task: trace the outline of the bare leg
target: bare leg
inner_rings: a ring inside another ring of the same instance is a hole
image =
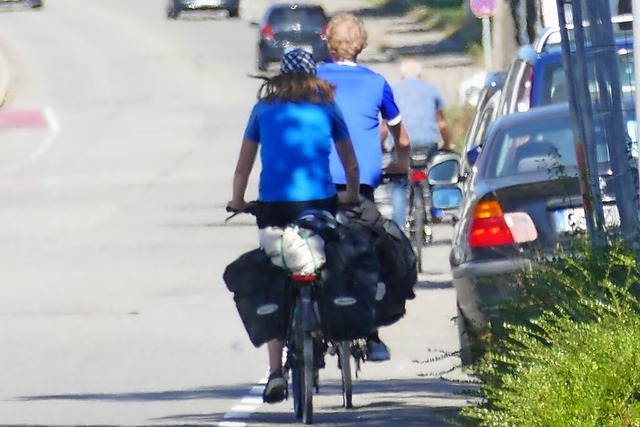
[[[283,342],[279,340],[276,339],[269,341],[268,340],[267,344],[269,356],[269,372],[272,373],[282,369],[282,360]]]

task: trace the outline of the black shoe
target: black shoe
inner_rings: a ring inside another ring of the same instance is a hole
[[[286,380],[283,375],[281,369],[270,374],[267,383],[263,392],[263,402],[272,404],[282,402],[286,397],[287,388],[287,384]]]

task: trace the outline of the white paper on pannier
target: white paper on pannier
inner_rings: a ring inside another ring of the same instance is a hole
[[[260,246],[269,257],[274,264],[284,268],[295,274],[311,274],[315,272],[324,265],[326,258],[324,247],[324,241],[321,237],[310,230],[291,225],[285,228],[275,227],[267,227],[259,230],[259,238]]]

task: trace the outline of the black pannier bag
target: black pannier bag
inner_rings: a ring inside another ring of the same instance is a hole
[[[326,263],[321,271],[319,285],[321,310],[323,314],[324,331],[327,338],[335,340],[348,340],[367,337],[374,329],[375,298],[379,274],[379,264],[374,250],[370,242],[370,232],[356,224],[348,227],[340,226],[338,236],[325,242]]]
[[[361,198],[359,206],[347,212],[351,224],[357,224],[366,228],[371,234],[371,241],[380,265],[380,276],[385,288],[379,289],[376,307],[375,326],[381,326],[391,325],[404,316],[406,300],[415,299],[415,294],[413,290],[417,282],[417,258],[409,239],[394,221],[380,214],[375,204],[367,199]]]
[[[224,272],[223,277],[228,289],[234,294],[234,299],[239,315],[253,345],[257,347],[272,339],[285,339],[289,312],[287,293],[288,273],[283,269],[274,265],[264,251],[258,248],[244,254],[227,266]]]

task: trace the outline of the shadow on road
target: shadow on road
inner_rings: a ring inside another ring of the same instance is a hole
[[[202,399],[241,399],[254,384],[241,384],[233,386],[225,386],[195,389],[154,392],[108,393],[85,393],[42,395],[20,397],[18,400],[27,401],[52,400],[69,401],[92,401],[135,402],[170,401],[201,400]]]
[[[452,289],[452,284],[451,280],[424,280],[420,281],[415,285],[414,290],[419,291],[429,290],[444,289]]]

